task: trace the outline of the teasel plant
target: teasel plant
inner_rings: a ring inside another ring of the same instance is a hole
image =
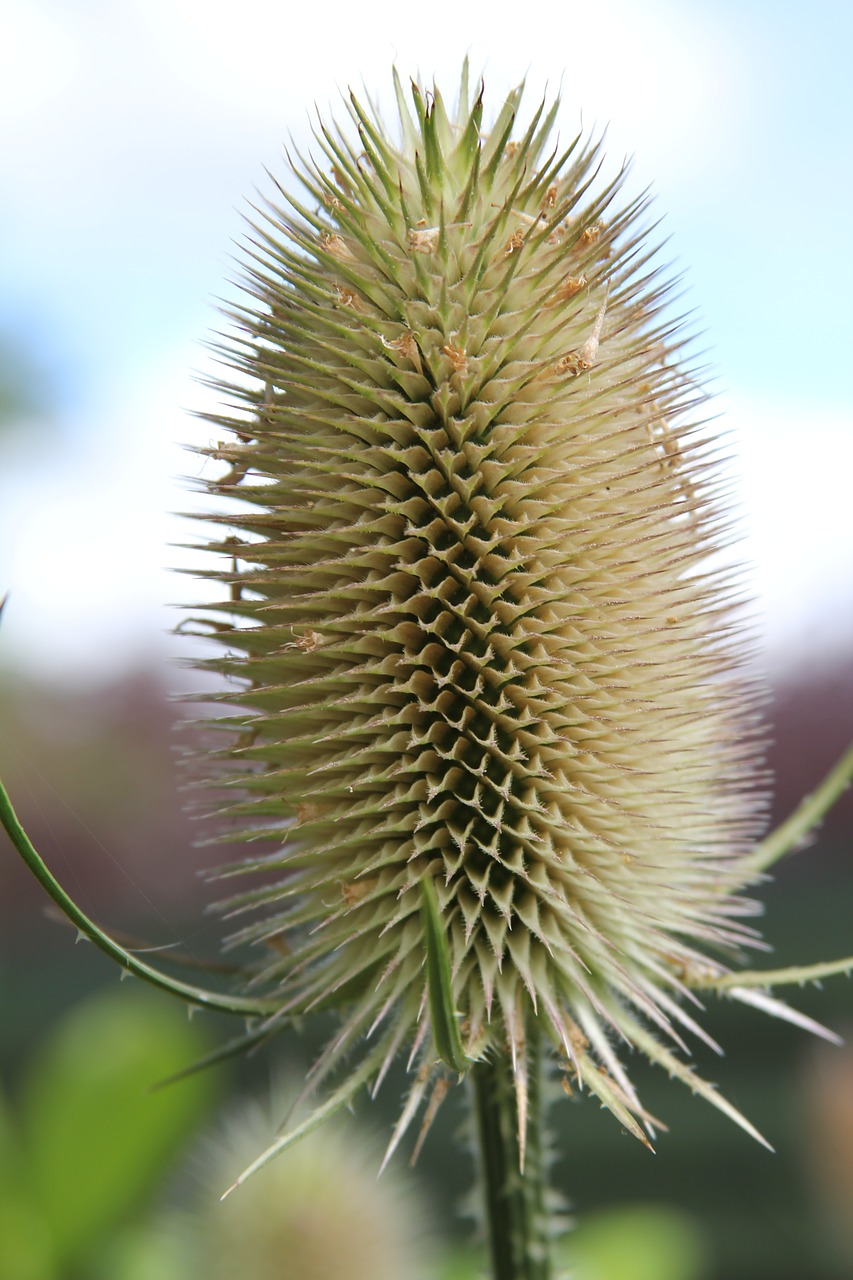
[[[196,625],[217,647],[200,665],[224,678],[212,724],[217,745],[199,764],[221,822],[250,851],[219,871],[237,884],[222,909],[240,921],[228,945],[251,949],[231,992],[196,986],[157,969],[102,930],[72,902],[30,843],[3,792],[2,820],[20,854],[77,927],[130,972],[190,1002],[245,1018],[247,1027],[210,1060],[259,1045],[296,1020],[334,1010],[337,1028],[306,1078],[313,1109],[253,1161],[238,1183],[366,1089],[375,1093],[396,1058],[407,1062],[410,1082],[385,1160],[404,1142],[417,1152],[447,1092],[465,1080],[479,1160],[485,1232],[497,1280],[548,1280],[554,1273],[543,1102],[555,1079],[594,1098],[648,1147],[656,1130],[623,1063],[630,1050],[656,1064],[759,1140],[758,1131],[689,1062],[691,1039],[713,1044],[698,1020],[703,995],[724,995],[828,1037],[833,1035],[771,992],[853,970],[853,957],[774,971],[745,964],[758,939],[748,892],[815,827],[853,775],[853,748],[779,829],[762,837],[767,801],[759,686],[751,676],[740,571],[718,554],[733,536],[726,472],[685,324],[671,315],[673,284],[660,264],[647,198],[623,196],[624,170],[605,182],[600,144],[579,135],[563,146],[555,137],[557,102],[521,116],[519,87],[486,126],[483,88],[464,71],[454,114],[437,90],[394,80],[399,117],[390,131],[370,101],[348,94],[346,127],[317,122],[313,155],[291,155],[291,181],[249,220],[241,302],[219,347],[221,413],[206,416],[224,439],[201,451],[227,469],[203,485],[215,502],[208,577],[219,592]]]
[[[218,1203],[222,1191],[273,1137],[281,1115],[297,1116],[293,1109],[301,1087],[284,1079],[274,1084],[262,1107],[257,1099],[238,1101],[216,1128],[204,1135],[187,1161],[186,1181],[193,1187],[186,1210],[172,1216],[172,1234],[182,1248],[185,1261],[180,1280],[234,1280],[235,1275],[257,1280],[330,1280],[341,1275],[357,1280],[424,1280],[436,1274],[436,1259],[425,1224],[423,1203],[406,1171],[393,1168],[381,1180],[375,1176],[380,1158],[375,1132],[347,1116],[336,1116],[307,1136],[281,1160],[271,1162],[238,1193]]]

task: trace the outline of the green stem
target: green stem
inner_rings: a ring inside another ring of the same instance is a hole
[[[189,1004],[244,1016],[273,1016],[279,1006],[273,1000],[240,996],[201,988],[173,978],[141,960],[103,931],[74,903],[49,870],[22,827],[4,787],[0,782],[0,826],[4,827],[19,855],[67,918],[100,949],[121,965],[123,969],[147,982],[183,999]]]
[[[815,828],[853,781],[853,745],[851,745],[814,791],[803,799],[793,814],[756,846],[752,854],[741,863],[739,869],[751,873],[762,872],[777,862]]]
[[[494,1280],[550,1280],[553,1276],[548,1218],[542,1071],[540,1033],[535,1024],[529,1027],[528,1058],[528,1110],[524,1170],[520,1166],[516,1096],[512,1066],[506,1055],[477,1063],[470,1071],[479,1152],[480,1174],[484,1198],[486,1230]]]

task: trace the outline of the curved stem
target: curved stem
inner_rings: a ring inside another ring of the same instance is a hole
[[[63,913],[84,935],[128,972],[196,1006],[205,1007],[242,1016],[271,1016],[278,1010],[275,1001],[247,997],[209,990],[173,978],[136,957],[97,926],[71,899],[52,874],[24,831],[4,788],[0,782],[0,822],[20,856]]]
[[[541,1039],[539,1030],[533,1022],[528,1028],[527,1063],[527,1101],[526,1146],[523,1172],[521,1168],[514,1069],[507,1055],[477,1063],[469,1072],[475,1117],[481,1181],[484,1196],[485,1224],[494,1280],[550,1280],[553,1276],[547,1201]]]
[[[769,988],[781,985],[804,985],[810,982],[818,983],[824,978],[853,972],[853,955],[842,959],[802,966],[793,966],[772,970],[737,971],[703,975],[691,980],[689,985],[693,989],[710,989],[719,993],[736,988]]]
[[[781,859],[785,854],[794,849],[798,842],[811,832],[851,784],[853,780],[853,745],[851,745],[814,791],[802,800],[793,814],[756,846],[752,854],[741,862],[738,870],[753,873],[764,871]]]

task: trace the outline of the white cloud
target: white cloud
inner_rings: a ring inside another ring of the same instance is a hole
[[[209,587],[166,566],[199,566],[206,558],[167,545],[200,537],[195,525],[169,514],[178,510],[204,510],[206,499],[188,493],[180,475],[199,477],[210,464],[184,451],[177,442],[210,444],[217,430],[190,417],[181,406],[215,409],[215,396],[189,379],[177,359],[107,406],[97,448],[59,450],[37,474],[29,467],[7,475],[8,497],[0,512],[0,545],[13,548],[10,605],[3,623],[3,656],[40,673],[89,677],[115,674],[140,657],[170,651],[188,657],[191,644],[163,638],[180,616],[165,603],[208,599]],[[731,468],[744,538],[731,555],[747,564],[766,654],[758,660],[779,667],[801,652],[813,660],[853,638],[853,531],[848,492],[853,466],[853,428],[844,412],[730,396],[723,405],[734,457]]]
[[[290,129],[305,137],[307,115],[314,102],[325,108],[348,84],[365,82],[382,101],[390,101],[390,63],[396,60],[403,74],[436,75],[452,94],[466,50],[475,71],[485,68],[496,97],[529,72],[531,98],[562,83],[567,128],[574,127],[582,109],[586,125],[610,126],[614,153],[639,151],[646,174],[670,172],[683,183],[732,146],[740,86],[749,79],[740,73],[738,46],[724,25],[706,12],[658,0],[637,5],[627,0],[543,0],[529,13],[515,2],[492,4],[487,19],[453,0],[434,0],[428,7],[381,0],[357,6],[349,0],[328,0],[312,14],[299,16],[278,0],[131,0],[121,5],[60,7],[42,0],[16,1],[6,19],[5,50],[0,56],[0,101],[17,123],[4,142],[27,193],[65,186],[82,168],[88,200],[114,202],[139,161],[159,172],[176,154],[195,167],[190,148],[203,147],[209,164],[233,163],[238,150],[276,162],[279,145]],[[728,92],[718,92],[724,74]],[[164,187],[164,201],[175,193]]]
[[[732,395],[730,400],[736,459],[734,471],[743,517],[745,559],[754,566],[753,576],[769,663],[775,666],[798,660],[814,661],[845,644],[853,643],[853,521],[848,483],[853,472],[853,421],[849,412],[825,406],[755,399]]]
[[[167,544],[194,536],[189,525],[170,514],[176,509],[193,509],[194,502],[174,478],[181,472],[197,473],[202,463],[178,447],[177,440],[205,442],[211,433],[179,410],[197,394],[191,383],[169,370],[152,384],[124,390],[105,410],[107,418],[77,444],[57,443],[36,472],[23,455],[16,467],[14,458],[5,468],[4,499],[0,508],[0,543],[5,549],[3,577],[11,596],[3,619],[3,659],[38,674],[61,678],[111,678],[141,660],[162,656],[167,646],[163,633],[179,620],[166,602],[206,596],[201,584],[185,584],[165,567],[182,563],[183,555]]]
[[[564,136],[582,116],[586,126],[610,124],[608,151],[613,172],[625,153],[637,152],[639,183],[652,175],[663,192],[712,189],[736,219],[745,216],[740,190],[726,193],[725,174],[738,168],[743,141],[771,125],[762,96],[760,60],[747,62],[728,7],[686,6],[666,0],[541,0],[535,7],[495,3],[485,20],[454,0],[409,7],[384,0],[362,5],[331,0],[299,16],[278,0],[145,0],[70,6],[39,0],[8,0],[0,49],[0,109],[12,123],[0,140],[5,189],[0,230],[13,249],[5,294],[23,296],[78,366],[89,397],[73,418],[60,410],[57,436],[69,443],[8,473],[0,536],[19,535],[13,598],[2,643],[36,666],[103,669],[120,664],[135,646],[158,647],[160,627],[171,623],[160,602],[185,594],[182,584],[162,573],[168,539],[187,536],[163,514],[184,501],[166,478],[186,466],[172,442],[193,429],[178,407],[200,403],[184,372],[198,357],[188,344],[216,319],[204,307],[228,270],[229,236],[241,234],[237,211],[265,163],[281,173],[281,142],[290,128],[304,136],[309,105],[336,102],[338,87],[362,78],[387,102],[390,64],[435,75],[452,89],[465,50],[496,96],[529,70],[530,99],[562,82]],[[842,486],[851,469],[851,434],[839,411],[767,407],[735,400],[732,420],[742,425],[745,496],[769,634],[829,626],[851,608],[841,603],[852,557]],[[726,297],[741,282],[725,277]]]
[[[68,95],[79,78],[84,55],[84,43],[74,25],[51,5],[27,0],[6,0],[2,22],[0,44],[0,117],[9,122],[15,119],[18,128],[9,131],[13,136],[26,128],[28,123],[42,118]]]

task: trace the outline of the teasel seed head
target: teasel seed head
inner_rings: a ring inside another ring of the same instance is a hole
[[[251,915],[232,941],[259,946],[251,981],[274,993],[278,1008],[258,1034],[316,1010],[338,1009],[341,1025],[309,1076],[314,1088],[348,1061],[348,1073],[316,1111],[312,1124],[365,1085],[377,1088],[395,1057],[405,1054],[414,1078],[391,1149],[425,1100],[427,1127],[452,1073],[489,1054],[512,1058],[521,1133],[526,1109],[526,1041],[534,1019],[550,1040],[572,1087],[589,1090],[643,1141],[651,1124],[621,1062],[620,1050],[638,1050],[755,1132],[683,1059],[685,1032],[706,1037],[685,1007],[692,987],[713,984],[754,940],[741,890],[758,877],[750,859],[765,807],[756,690],[746,675],[738,573],[711,559],[731,534],[718,440],[703,419],[706,398],[684,356],[688,338],[667,309],[671,289],[649,242],[646,197],[620,202],[621,174],[601,188],[599,147],[578,136],[562,150],[553,133],[557,103],[519,126],[519,88],[485,129],[482,85],[470,98],[466,67],[455,115],[437,91],[395,83],[400,116],[393,132],[352,93],[346,101],[352,128],[317,125],[317,157],[291,160],[303,197],[283,190],[255,222],[245,256],[245,301],[220,355],[231,371],[217,386],[233,407],[210,419],[230,437],[207,451],[230,470],[205,488],[234,506],[213,517],[233,531],[209,544],[229,599],[209,605],[218,655],[205,664],[229,680],[216,728],[231,735],[209,771],[237,839],[273,838],[275,850],[225,868],[256,882],[224,907]]]
[[[274,1088],[269,1109],[243,1104],[229,1114],[219,1132],[207,1136],[196,1158],[199,1184],[195,1212],[181,1216],[174,1228],[186,1252],[186,1268],[181,1274],[192,1280],[230,1280],[240,1274],[259,1280],[324,1280],[345,1274],[355,1280],[398,1280],[402,1275],[420,1280],[429,1272],[422,1255],[432,1253],[423,1212],[410,1184],[398,1175],[378,1181],[375,1175],[378,1157],[374,1136],[347,1117],[328,1124],[266,1170],[238,1195],[218,1204],[222,1189],[268,1142],[281,1115],[290,1115],[299,1088],[286,1084]]]

